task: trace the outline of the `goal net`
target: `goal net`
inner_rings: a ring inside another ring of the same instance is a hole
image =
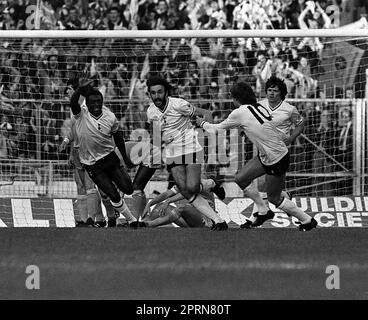
[[[279,30],[246,30],[206,32],[185,30],[176,32],[105,31],[101,32],[36,32],[4,34],[0,32],[0,116],[0,212],[9,212],[9,206],[26,206],[31,199],[39,199],[46,216],[50,206],[63,210],[62,201],[56,204],[49,199],[75,198],[77,193],[72,170],[68,163],[69,149],[58,153],[58,146],[70,128],[70,109],[66,92],[71,80],[86,72],[104,96],[105,105],[113,111],[120,122],[127,141],[134,144],[138,139],[140,130],[145,129],[146,111],[150,101],[146,88],[146,79],[152,75],[163,75],[173,87],[171,95],[186,99],[194,105],[211,111],[215,122],[225,119],[233,108],[230,96],[230,88],[237,81],[249,82],[260,100],[265,98],[265,82],[272,74],[284,79],[288,89],[287,101],[296,106],[305,121],[305,130],[290,147],[291,163],[285,187],[296,196],[319,197],[342,196],[361,196],[367,192],[367,184],[366,97],[367,41],[368,33],[345,30],[344,37],[336,30]],[[215,147],[207,142],[203,166],[206,175],[215,175],[231,185],[235,173],[244,163],[255,155],[256,151],[246,136],[230,131],[218,138]],[[167,171],[162,167],[156,173],[146,190],[149,196],[155,191],[161,192],[167,185]],[[235,197],[240,191],[229,187]],[[260,178],[258,184],[261,191],[264,183]],[[136,169],[130,171],[133,178]]]

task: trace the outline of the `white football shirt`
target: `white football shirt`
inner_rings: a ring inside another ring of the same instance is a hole
[[[195,107],[191,105],[186,100],[179,98],[168,97],[166,104],[163,110],[159,110],[152,102],[147,110],[147,117],[149,121],[158,121],[159,127],[161,129],[162,141],[165,145],[164,149],[166,158],[170,158],[198,152],[202,150],[202,148],[198,140],[197,133],[195,130],[190,118],[195,114]]]
[[[303,117],[300,114],[296,107],[292,105],[285,101],[281,101],[276,107],[272,108],[269,104],[267,98],[259,102],[262,106],[266,107],[269,112],[271,113],[272,117],[272,121],[276,127],[281,133],[283,137],[285,143],[290,136],[291,127],[294,125],[297,126],[303,121]]]
[[[206,122],[203,126],[204,130],[213,133],[219,130],[224,130],[238,127],[242,129],[254,145],[257,147],[261,162],[265,165],[272,165],[278,162],[288,153],[288,149],[283,141],[281,133],[276,128],[272,121],[271,115],[267,109],[260,105],[255,106],[249,105],[243,105],[231,112],[227,119],[218,124],[213,124]]]
[[[82,105],[80,114],[74,115],[76,120],[75,127],[76,134],[78,138],[79,152],[81,163],[88,165],[92,165],[102,158],[114,151],[115,145],[112,134],[118,131],[120,127],[119,123],[114,113],[111,112],[107,107],[103,106],[101,115],[99,117],[95,117],[90,113],[85,105]]]

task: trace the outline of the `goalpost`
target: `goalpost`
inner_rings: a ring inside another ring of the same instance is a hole
[[[76,188],[66,152],[58,153],[57,148],[69,126],[70,111],[65,91],[69,79],[86,71],[104,95],[105,103],[116,114],[124,130],[127,141],[136,140],[144,126],[146,109],[150,102],[146,92],[145,81],[150,74],[163,74],[174,87],[172,94],[186,99],[195,105],[210,109],[216,121],[224,119],[232,108],[229,90],[234,81],[243,80],[251,83],[260,100],[264,98],[264,82],[272,73],[285,79],[289,93],[286,100],[297,107],[307,121],[306,130],[290,148],[291,164],[285,187],[297,196],[316,197],[345,196],[361,196],[367,193],[367,125],[368,29],[339,29],[291,30],[191,30],[169,31],[164,30],[74,31],[44,30],[20,31],[0,31],[0,121],[0,212],[8,212],[15,202],[25,207],[30,199],[38,199],[47,217],[47,208],[57,205],[49,199],[67,199],[76,197]],[[219,139],[216,148],[210,147],[205,172],[218,175],[230,185],[237,169],[256,152],[253,147],[244,137],[231,133]],[[166,185],[167,174],[165,169],[157,171],[146,193],[163,190]],[[234,189],[230,188],[235,196],[240,194]],[[262,191],[262,179],[258,184]]]

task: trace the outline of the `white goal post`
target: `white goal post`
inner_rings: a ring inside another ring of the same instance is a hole
[[[235,79],[250,79],[261,96],[263,92],[257,78],[262,76],[252,74],[260,52],[264,52],[272,63],[287,63],[287,71],[293,91],[286,99],[311,116],[310,120],[313,130],[318,130],[324,111],[334,126],[330,136],[322,138],[310,130],[297,140],[293,148],[291,169],[288,175],[287,187],[298,194],[311,196],[362,195],[367,193],[367,92],[368,66],[365,47],[368,42],[368,29],[340,29],[276,30],[115,30],[107,31],[23,30],[0,31],[0,53],[3,60],[12,61],[13,65],[7,67],[0,72],[0,113],[6,115],[13,128],[20,108],[30,103],[34,109],[23,115],[23,119],[32,118],[35,152],[29,158],[29,151],[22,153],[19,141],[14,144],[14,154],[0,160],[0,185],[2,196],[7,197],[27,195],[56,197],[75,196],[75,189],[71,173],[66,164],[67,156],[55,154],[52,158],[44,149],[45,139],[42,133],[47,124],[43,119],[59,112],[49,105],[61,106],[64,114],[54,122],[62,126],[67,103],[62,93],[71,72],[90,71],[106,95],[105,101],[109,103],[129,129],[127,137],[142,124],[147,98],[144,94],[144,81],[151,72],[167,74],[181,89],[176,93],[197,105],[208,105],[220,119],[227,115],[231,104],[228,93],[229,84]],[[218,172],[227,182],[235,172],[231,167],[231,155],[227,154],[230,165],[223,165]],[[321,42],[323,47],[314,51],[308,49],[308,44],[300,45],[303,39],[317,39]],[[249,144],[242,144],[242,154],[235,157],[238,162],[245,161],[253,149]],[[300,66],[301,57],[305,57],[310,68],[311,57],[319,64],[312,66],[312,74],[302,73],[308,67]],[[350,133],[343,132],[345,117],[352,115]],[[298,56],[292,61],[288,60],[292,53],[283,53],[294,46]],[[59,143],[61,132],[46,133],[54,136],[53,147]],[[155,176],[156,180],[165,180],[166,176],[164,170]],[[191,72],[199,76],[198,82],[191,82]],[[27,83],[34,87],[35,92],[29,93]],[[15,182],[8,186],[9,177],[15,177]],[[52,56],[56,56],[57,68],[51,61]],[[190,48],[190,52],[181,53],[183,47]],[[339,142],[344,157],[338,154]],[[16,132],[8,130],[7,134],[16,136]],[[128,117],[120,109],[123,105]],[[365,77],[359,77],[363,69]],[[20,86],[11,86],[18,81]],[[182,54],[182,62],[177,60]]]

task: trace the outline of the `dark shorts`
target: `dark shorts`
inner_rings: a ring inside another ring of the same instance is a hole
[[[285,174],[288,170],[290,162],[290,156],[289,151],[280,161],[274,164],[269,166],[262,164],[264,168],[265,168],[266,174],[271,175],[279,176]]]
[[[166,167],[168,172],[170,172],[173,167],[182,165],[195,164],[197,163],[197,153],[189,153],[191,154],[187,154],[175,157],[169,158],[166,159]]]
[[[116,169],[120,167],[120,160],[116,153],[114,151],[112,152],[106,156],[98,160],[95,164],[91,165],[84,165],[84,167],[88,173],[91,177],[93,180],[93,176],[97,175],[100,173],[112,172],[115,168]]]

